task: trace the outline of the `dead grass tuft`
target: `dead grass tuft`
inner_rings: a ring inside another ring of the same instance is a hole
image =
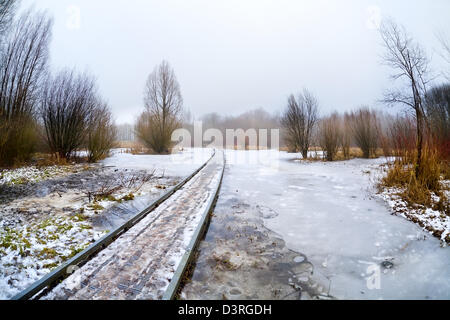
[[[403,157],[398,159],[389,165],[388,174],[381,180],[379,188],[390,188],[394,187],[403,190],[400,195],[409,205],[413,206],[417,204],[429,207],[438,207],[440,211],[448,212],[448,202],[443,191],[445,188],[441,182],[442,177],[448,174],[448,164],[443,164],[439,159],[437,152],[428,148],[424,150],[422,161],[422,169],[419,175],[416,177],[415,170],[416,163],[410,159],[415,159],[415,155],[407,154]],[[440,200],[438,204],[433,203],[432,194],[439,196]]]

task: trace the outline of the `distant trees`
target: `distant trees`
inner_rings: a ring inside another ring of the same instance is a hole
[[[245,146],[247,148],[251,148],[264,149],[272,147],[272,134],[271,129],[280,129],[280,119],[278,115],[269,113],[262,108],[258,108],[236,115],[223,116],[215,112],[203,115],[200,119],[204,130],[213,129],[220,131],[223,137],[226,137],[226,129],[238,131],[237,130],[241,129],[245,131],[253,129],[259,132],[259,130],[267,130],[267,135],[264,134],[265,138],[263,138],[258,134],[257,139],[256,146],[251,145],[249,137],[246,137]],[[192,126],[186,126],[185,124],[184,128],[190,130],[192,136],[193,135]],[[223,147],[227,147],[225,139],[223,139]],[[234,144],[237,148],[237,140]],[[233,143],[230,141],[230,147]]]
[[[424,145],[425,127],[425,108],[424,97],[426,96],[428,80],[427,78],[429,61],[424,51],[406,32],[404,28],[400,27],[391,20],[385,22],[381,25],[380,32],[385,49],[385,54],[383,58],[384,63],[395,71],[391,77],[395,80],[404,80],[405,88],[392,90],[385,95],[384,102],[389,105],[400,104],[406,105],[414,111],[416,120],[417,140],[417,153],[415,171],[416,178],[421,174],[422,166],[422,153]]]
[[[16,0],[0,0],[0,43],[10,26],[12,22],[14,17],[15,11],[18,1]]]
[[[27,12],[15,22],[8,32],[0,57],[0,164],[10,165],[17,161],[23,161],[28,159],[33,151],[36,139],[35,121],[34,114],[39,101],[40,89],[47,71],[48,55],[48,48],[51,35],[52,20],[44,14]],[[9,18],[10,10],[3,15]],[[12,4],[8,0],[7,4],[12,8]]]
[[[180,87],[173,70],[167,62],[163,61],[149,76],[146,85],[144,94],[145,112],[142,113],[137,122],[135,128],[137,137],[150,149],[157,153],[168,153],[171,145],[171,138],[173,131],[180,127],[181,121],[183,100],[181,94]]]
[[[348,123],[351,129],[352,134],[355,142],[358,147],[362,150],[364,158],[369,158],[375,156],[378,145],[379,127],[377,113],[373,111],[366,107],[363,107],[356,111],[351,113]]]
[[[111,112],[106,104],[99,102],[94,108],[91,114],[89,121],[87,137],[87,143],[86,147],[88,152],[88,161],[93,162],[106,158],[113,147],[117,138],[117,129],[113,121]]]
[[[135,126],[131,124],[119,124],[121,125],[116,125],[117,136],[117,140],[120,141],[135,141]]]
[[[333,113],[333,114],[329,116],[322,119],[319,124],[318,139],[320,145],[324,153],[324,158],[328,161],[334,161],[337,154],[339,148],[342,135],[339,116],[337,113]]]
[[[305,160],[308,156],[308,152],[311,144],[312,134],[315,126],[318,120],[318,102],[314,95],[310,93],[307,89],[304,89],[303,93],[299,94],[297,98],[292,94],[288,99],[288,105],[281,119],[282,124],[286,131],[286,140],[290,150],[296,152],[300,151]]]
[[[387,136],[389,140],[389,143],[393,151],[393,155],[397,157],[412,157],[417,144],[416,133],[416,121],[411,115],[406,114],[404,115],[398,115],[389,125],[387,129]]]

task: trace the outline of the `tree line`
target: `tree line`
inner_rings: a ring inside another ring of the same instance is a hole
[[[97,161],[107,155],[115,140],[115,129],[110,109],[99,93],[94,77],[86,73],[79,73],[74,70],[65,69],[52,74],[49,69],[49,47],[51,39],[53,20],[44,12],[27,11],[16,18],[18,0],[0,0],[0,165],[9,166],[30,160],[35,151],[49,151],[59,160],[67,160],[75,156],[75,152],[81,148],[86,149],[89,161]]]
[[[281,118],[281,122],[285,130],[286,142],[291,151],[301,152],[306,159],[309,148],[313,143],[321,147],[327,160],[334,160],[338,151],[341,150],[345,158],[349,158],[349,149],[352,144],[361,149],[364,158],[374,157],[377,149],[381,147],[386,155],[400,155],[406,152],[415,153],[415,175],[420,176],[423,148],[431,148],[438,151],[441,158],[448,160],[449,156],[450,128],[450,84],[446,83],[430,87],[429,59],[426,55],[424,49],[409,36],[405,29],[389,19],[382,24],[380,31],[385,50],[383,62],[393,70],[392,79],[400,84],[398,88],[387,92],[381,102],[388,106],[403,105],[407,107],[404,114],[393,116],[366,107],[362,107],[355,111],[342,114],[335,113],[321,118],[318,117],[318,99],[306,89],[296,97],[291,95]]]

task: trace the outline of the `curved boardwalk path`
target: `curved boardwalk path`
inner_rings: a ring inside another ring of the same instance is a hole
[[[162,298],[179,264],[208,204],[214,196],[221,176],[223,165],[223,152],[217,152],[207,166],[182,188],[91,260],[47,294],[43,299],[106,300],[118,299],[123,300],[137,300],[158,299]]]

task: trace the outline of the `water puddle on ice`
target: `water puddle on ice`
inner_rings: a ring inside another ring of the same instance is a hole
[[[181,299],[282,299],[304,299],[321,298],[328,299],[329,282],[326,278],[320,279],[315,275],[313,266],[305,255],[288,249],[280,237],[265,227],[263,219],[272,219],[278,215],[273,209],[263,206],[245,203],[225,176],[220,196],[212,217],[208,232],[199,246],[199,253],[190,280],[185,283],[180,295]]]

